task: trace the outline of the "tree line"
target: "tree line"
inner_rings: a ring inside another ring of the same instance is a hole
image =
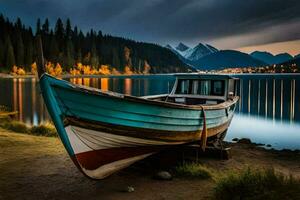
[[[5,72],[9,72],[15,66],[21,67],[29,71],[31,66],[36,60],[37,54],[35,44],[35,35],[41,35],[43,44],[45,61],[62,65],[63,70],[69,72],[78,63],[85,65],[91,66],[91,68],[98,69],[103,64],[120,72],[129,71],[136,73],[141,73],[147,68],[150,73],[186,72],[188,68],[175,54],[166,48],[160,46],[160,45],[136,41],[120,37],[115,37],[92,29],[85,33],[76,26],[72,27],[70,19],[66,19],[65,23],[62,19],[58,18],[54,26],[50,26],[50,21],[46,18],[43,22],[38,18],[34,32],[31,26],[25,26],[19,17],[15,22],[12,22],[1,14],[0,17],[0,71]]]

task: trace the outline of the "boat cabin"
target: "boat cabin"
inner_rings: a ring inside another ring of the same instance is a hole
[[[173,88],[170,94],[166,95],[156,95],[149,98],[153,100],[163,101],[181,104],[192,105],[212,105],[221,103],[231,99],[236,96],[237,90],[237,82],[240,80],[227,75],[201,74],[176,74],[176,80]]]

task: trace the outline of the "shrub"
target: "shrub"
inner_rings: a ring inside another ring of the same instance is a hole
[[[21,133],[29,133],[30,131],[30,130],[27,125],[21,122],[17,121],[6,121],[2,124],[1,125],[2,127],[9,130]]]
[[[49,122],[48,122],[41,124],[37,126],[33,126],[30,130],[30,133],[34,135],[38,135],[51,137],[55,136],[53,137],[57,136],[57,133],[55,128],[54,125]]]
[[[198,163],[193,162],[189,163],[184,162],[184,163],[180,165],[175,168],[176,173],[180,176],[194,177],[196,178],[207,179],[212,177],[212,171],[206,167]]]
[[[275,173],[274,169],[260,170],[252,170],[248,168],[239,173],[231,173],[217,180],[214,195],[216,199],[224,200],[241,199],[255,200],[272,199],[276,200],[289,199],[291,200],[296,199],[300,199],[300,180],[295,179],[291,176],[287,177],[280,173]]]

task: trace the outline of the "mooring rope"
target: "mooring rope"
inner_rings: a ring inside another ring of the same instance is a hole
[[[206,116],[204,108],[201,105],[202,112],[200,113],[203,113],[203,126],[200,139],[200,146],[203,152],[204,151],[205,151],[207,140],[207,133],[206,120]],[[200,118],[201,120],[201,115]]]

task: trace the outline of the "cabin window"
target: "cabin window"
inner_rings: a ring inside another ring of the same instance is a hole
[[[176,92],[178,94],[188,94],[189,92],[189,87],[190,83],[189,85],[189,80],[180,80],[179,79],[178,84]]]
[[[210,80],[201,80],[200,82],[200,86],[198,92],[199,95],[210,95],[211,85],[211,84]]]
[[[223,96],[224,94],[224,81],[222,80],[218,80],[216,81],[212,81],[212,86],[213,84],[212,89],[212,95],[219,96]]]
[[[177,88],[176,90],[176,94],[188,94],[197,95],[208,96],[212,95],[217,96],[224,96],[225,82],[224,80],[178,80]]]
[[[193,80],[192,89],[191,94],[197,95],[198,94],[199,82],[198,80]]]

